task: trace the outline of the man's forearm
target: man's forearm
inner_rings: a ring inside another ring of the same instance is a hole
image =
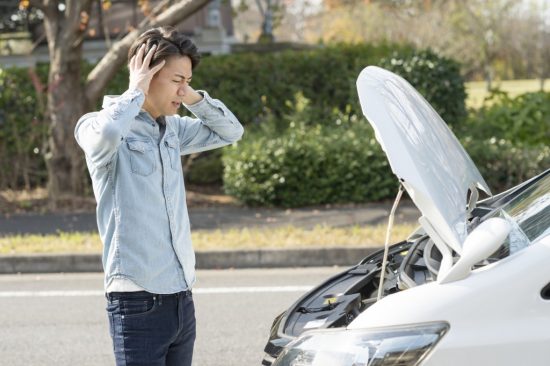
[[[203,99],[202,95],[196,91],[188,87],[186,95],[182,98],[184,104],[189,106],[195,104],[199,102]]]

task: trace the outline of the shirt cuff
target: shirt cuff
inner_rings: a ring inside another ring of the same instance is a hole
[[[144,102],[145,97],[142,91],[138,89],[129,89],[122,94],[118,96],[110,96],[108,95],[104,97],[102,108],[106,109],[109,116],[113,119],[117,119],[121,116],[126,113],[137,115],[140,109]]]
[[[227,114],[225,105],[218,100],[211,98],[207,92],[202,90],[197,90],[204,98],[200,101],[191,105],[185,105],[187,109],[193,113],[197,117],[201,119],[208,119],[208,117],[212,117],[213,115],[220,116],[226,116]]]
[[[125,99],[129,99],[132,102],[137,102],[140,106],[141,107],[144,102],[145,96],[145,95],[141,89],[137,88],[132,88],[134,89],[129,89],[120,96]]]

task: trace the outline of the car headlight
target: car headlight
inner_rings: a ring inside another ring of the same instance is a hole
[[[339,330],[324,330],[305,333],[300,337],[287,345],[272,366],[410,366],[419,365],[449,329],[448,323],[441,322],[439,323],[429,323],[399,327],[371,329]]]

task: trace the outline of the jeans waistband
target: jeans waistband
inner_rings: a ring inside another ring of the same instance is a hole
[[[113,292],[105,293],[105,297],[109,300],[113,300],[122,298],[124,299],[128,299],[146,297],[156,297],[160,299],[164,299],[172,297],[176,298],[192,296],[192,290],[185,290],[180,292],[169,294],[159,294],[153,293],[146,291],[124,292]]]

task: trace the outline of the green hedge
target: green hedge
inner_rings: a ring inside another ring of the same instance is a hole
[[[224,101],[245,126],[261,125],[274,119],[282,131],[288,126],[288,114],[292,113],[293,98],[299,94],[310,100],[306,118],[308,124],[330,123],[329,115],[335,110],[345,111],[350,115],[360,113],[355,84],[356,77],[364,66],[387,63],[391,65],[404,63],[409,66],[397,71],[407,77],[449,122],[458,118],[455,112],[464,105],[464,98],[460,96],[462,84],[453,82],[445,82],[442,89],[440,79],[456,80],[460,78],[456,64],[427,51],[417,53],[410,47],[391,44],[375,45],[334,45],[311,50],[297,51],[290,50],[270,53],[247,53],[205,57],[194,73],[194,87],[210,91],[211,95]],[[7,112],[3,118],[10,122],[0,126],[0,136],[13,135],[12,123],[23,131],[36,130],[36,125],[42,121],[41,112],[35,102],[37,97],[26,70],[3,70],[5,79],[9,75],[9,83],[20,87],[5,87],[0,90],[0,103]],[[18,170],[5,159],[1,163],[6,177],[12,177],[9,184],[0,178],[0,187],[4,188],[8,185],[18,188],[29,178],[22,178],[22,170],[38,172],[30,177],[30,185],[43,184],[45,176],[41,142],[48,127],[40,124],[40,137],[28,133],[18,134],[22,139],[23,150],[19,148],[19,161],[28,162],[24,167],[33,167]],[[218,175],[211,180],[221,180],[220,161],[211,156],[208,160],[191,167],[190,175],[199,184],[211,171]],[[119,94],[128,87],[128,71],[124,68],[112,79],[104,94]],[[8,145],[3,156],[14,156],[15,142],[8,137],[4,138]],[[47,78],[48,65],[41,65],[38,72],[44,84]],[[83,78],[92,69],[93,65],[84,63],[83,68]],[[445,100],[441,95],[454,96]],[[101,101],[97,102],[97,108],[101,107]]]
[[[495,91],[486,101],[483,107],[476,111],[471,111],[466,121],[457,130],[466,149],[477,164],[482,174],[493,191],[498,192],[511,187],[533,176],[550,167],[550,148],[548,144],[550,140],[550,93],[539,92],[533,93],[527,93],[511,99],[506,93]]]
[[[511,99],[506,93],[496,91],[490,96],[482,108],[476,111],[472,111],[466,123],[459,128],[461,135],[468,136],[478,140],[495,138],[518,142],[529,145],[548,144],[550,140],[550,93],[546,92],[527,93]]]
[[[394,53],[392,57],[383,59],[380,63],[381,66],[402,76],[421,93],[424,97],[448,124],[452,126],[459,125],[463,121],[467,114],[465,104],[466,94],[464,85],[464,81],[460,73],[460,68],[458,63],[452,60],[440,56],[429,50],[421,50],[409,55]]]
[[[331,203],[359,203],[393,198],[396,192],[397,178],[392,174],[384,154],[368,129],[358,123],[345,127],[318,126],[313,130],[300,125],[292,128],[284,135],[275,139],[269,139],[264,136],[249,136],[237,145],[225,151],[224,159],[225,169],[224,182],[226,192],[251,205],[260,205],[292,207]],[[550,167],[550,147],[545,145],[530,146],[501,139],[477,140],[466,138],[462,142],[494,194],[504,191]]]
[[[373,136],[372,129],[364,119],[345,113],[336,113],[328,117],[325,123],[313,125],[307,120],[309,104],[305,98],[298,93],[294,107],[294,112],[285,117],[289,127],[281,132],[280,127],[270,123],[246,133],[244,139],[236,145],[224,151],[224,184],[226,192],[251,205],[265,205],[290,207],[341,202],[365,202],[393,198],[396,192],[397,180],[391,172],[385,156]],[[473,138],[481,124],[472,120],[469,135],[462,135],[461,142],[474,161],[494,193],[503,191],[541,172],[550,166],[550,148],[543,143],[536,144],[526,138],[507,139],[493,137],[477,139]],[[505,107],[497,104],[485,111],[490,115]],[[548,114],[544,112],[541,119],[547,118]],[[525,95],[517,100],[525,100]]]
[[[289,112],[288,101],[293,99],[294,95],[299,92],[312,101],[318,118],[334,108],[342,110],[356,99],[355,80],[362,68],[370,64],[378,64],[382,58],[389,56],[396,48],[403,53],[410,52],[408,48],[395,45],[383,44],[378,46],[368,45],[339,45],[310,50],[296,51],[292,50],[270,53],[247,53],[210,57],[206,57],[194,73],[194,86],[208,90],[214,96],[224,101],[245,125],[260,121],[265,109],[269,109],[277,118]]]
[[[333,121],[334,125],[322,125],[310,126],[302,122],[291,123],[287,131],[274,139],[257,132],[247,133],[241,142],[224,151],[224,185],[226,192],[251,205],[263,205],[288,207],[330,203],[360,202],[383,199],[394,194],[397,188],[396,180],[388,174],[388,164],[384,154],[375,140],[371,128],[364,121],[353,116],[347,120],[343,116]]]
[[[346,45],[342,44],[311,50],[296,51],[292,50],[269,53],[247,53],[205,57],[194,73],[193,87],[207,90],[214,97],[223,101],[246,127],[273,123],[279,132],[288,126],[288,115],[292,113],[293,100],[296,95],[301,95],[308,101],[307,118],[299,119],[311,125],[329,123],[327,117],[335,110],[346,111],[349,115],[361,113],[356,91],[355,82],[360,71],[367,65],[380,65],[401,74],[411,82],[449,123],[456,123],[464,117],[465,96],[463,83],[457,62],[438,56],[430,51],[414,51],[411,47],[388,44],[374,45]],[[203,163],[191,165],[189,175],[195,184],[221,180],[220,162],[214,157],[208,157]],[[108,86],[106,94],[117,94],[126,88],[128,78],[127,70],[121,70]],[[208,177],[211,172],[220,174],[214,177]]]
[[[380,65],[388,67],[409,80],[426,98],[448,123],[456,123],[465,116],[465,95],[463,82],[457,62],[438,56],[430,51],[416,52],[408,47],[389,44],[375,45],[338,45],[305,51],[286,51],[267,54],[238,54],[205,58],[194,74],[194,86],[208,90],[214,96],[224,101],[245,125],[262,121],[263,115],[267,109],[278,119],[291,111],[288,101],[292,101],[295,94],[302,93],[312,103],[312,120],[323,124],[327,116],[333,109],[344,110],[349,106],[352,114],[361,114],[355,84],[357,76],[363,68],[369,65]]]
[[[458,62],[439,56],[430,50],[416,51],[409,47],[391,44],[370,45],[366,44],[354,45],[341,44],[310,50],[291,50],[268,53],[245,53],[205,57],[194,73],[193,87],[207,90],[212,96],[221,100],[231,109],[244,125],[256,124],[263,122],[266,110],[278,119],[291,112],[290,103],[298,92],[311,101],[312,120],[322,123],[333,109],[344,110],[349,107],[352,114],[360,114],[355,82],[358,75],[363,68],[369,65],[379,65],[389,69],[405,77],[432,105],[448,123],[455,124],[465,116],[465,92]],[[107,88],[106,94],[118,94],[127,87],[128,79],[127,70],[123,69],[116,75]]]
[[[48,128],[47,124],[43,120],[43,114],[45,107],[46,99],[44,93],[39,95],[31,80],[31,74],[44,81],[47,70],[43,67],[39,67],[36,71],[20,68],[0,68],[0,189],[12,188],[10,189],[27,188],[45,184],[47,174],[43,157]]]
[[[519,142],[502,139],[492,138],[484,140],[474,140],[470,136],[461,140],[462,144],[482,174],[493,193],[499,193],[520,183],[542,172],[550,167],[550,147],[545,144],[530,145]]]

